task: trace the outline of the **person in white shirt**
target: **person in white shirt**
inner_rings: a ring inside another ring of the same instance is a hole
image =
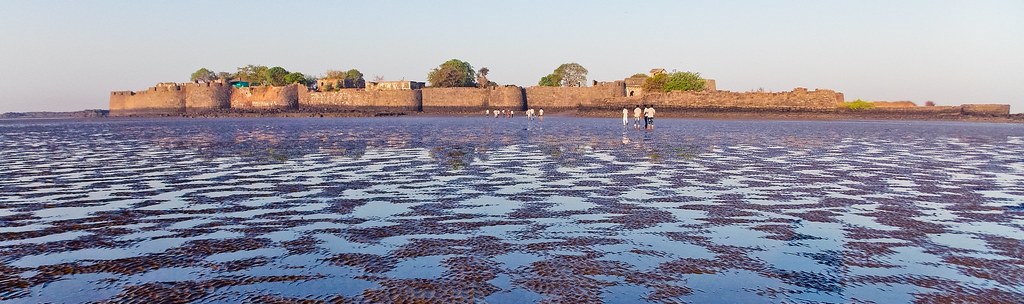
[[[644,125],[644,129],[648,129],[649,123],[649,119],[648,121],[650,109],[648,105],[644,105],[643,111]]]
[[[494,117],[497,118],[499,117],[499,110],[497,109],[496,108],[493,112]]]
[[[656,111],[655,112],[654,105],[652,105],[648,108],[647,121],[648,129],[654,129],[654,119]]]
[[[538,117],[541,122],[543,119],[544,112],[543,108],[540,108],[538,112]]]
[[[628,111],[627,107],[623,107],[622,112],[622,120],[623,126],[627,126],[628,124],[628,117],[629,109]]]
[[[633,110],[634,120],[634,128],[639,129],[640,125],[641,124],[639,124],[642,112],[640,105],[636,105],[635,109]]]
[[[514,112],[515,111],[511,110],[509,112],[509,118],[513,118],[514,116]]]
[[[488,109],[486,110],[485,111],[485,116],[490,116],[490,110]]]

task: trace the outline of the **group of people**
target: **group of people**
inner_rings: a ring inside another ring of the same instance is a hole
[[[485,116],[489,116],[493,115],[496,118],[501,117],[510,118],[514,118],[514,111],[510,110],[501,110],[497,109],[493,110],[485,110]],[[539,109],[539,111],[536,111],[532,108],[525,111],[526,115],[527,115],[528,119],[533,120],[535,116],[542,120],[544,112],[543,108]]]
[[[644,129],[653,129],[654,125],[653,121],[656,112],[653,105],[643,105],[643,109],[639,104],[633,109],[634,123],[634,128],[640,129],[640,121],[641,115],[644,119],[644,123],[643,125]],[[629,113],[628,107],[623,107],[622,112],[623,125],[627,126],[629,121],[628,117]]]

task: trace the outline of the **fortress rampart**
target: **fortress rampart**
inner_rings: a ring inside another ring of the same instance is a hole
[[[296,109],[298,106],[300,86],[295,84],[277,87],[273,86],[265,86],[236,88],[232,89],[230,96],[230,108],[245,111],[278,110]],[[307,90],[303,86],[301,90]]]
[[[1006,104],[966,104],[961,106],[961,110],[962,114],[973,115],[995,116],[1004,115],[1009,115],[1010,110],[1010,106]]]
[[[492,88],[422,88],[422,108],[424,112],[450,112],[473,111],[488,109],[522,110],[526,105],[524,90],[520,87],[496,87]]]
[[[583,102],[580,106],[584,108],[620,108],[624,106],[631,108],[637,105],[652,104],[662,108],[670,108],[685,109],[689,108],[712,109],[716,108],[725,109],[774,109],[797,110],[814,110],[835,109],[841,106],[844,100],[843,94],[830,90],[818,90],[810,91],[800,88],[787,92],[746,92],[714,91],[677,91],[665,93],[649,93],[639,97],[621,97],[593,99]]]
[[[184,97],[185,111],[189,113],[213,111],[218,110],[228,109],[230,105],[230,98],[232,90],[231,86],[220,83],[187,83],[182,85],[184,93]]]
[[[148,115],[179,115],[221,111],[253,112],[274,111],[368,111],[421,112],[472,112],[490,109],[522,110],[528,108],[545,109],[549,112],[581,110],[600,112],[647,104],[666,110],[747,111],[784,111],[843,112],[844,94],[826,89],[809,90],[800,88],[785,92],[680,91],[665,93],[649,93],[631,96],[626,95],[626,83],[622,81],[597,83],[589,87],[523,87],[510,86],[490,88],[428,88],[384,90],[350,89],[324,92],[310,91],[302,85],[245,87],[239,88],[219,83],[162,83],[143,91],[115,91],[110,93],[110,116]],[[918,107],[908,103],[888,103],[863,112],[898,115],[936,115],[1009,116],[1009,104],[971,104],[960,106]]]
[[[622,81],[617,81],[610,83],[604,83],[589,87],[548,87],[536,86],[525,88],[526,97],[529,107],[551,109],[574,109],[585,103],[590,104],[597,100],[620,97],[625,97],[625,83]]]
[[[110,115],[114,116],[137,115],[174,115],[186,113],[199,113],[226,109],[230,106],[229,99],[231,92],[231,87],[227,85],[218,83],[187,83],[185,84],[160,84],[143,91],[117,91],[111,92],[110,101]]]
[[[327,92],[309,92],[303,88],[299,88],[302,93],[298,102],[298,106],[303,109],[318,110],[376,110],[399,111],[420,111],[422,102],[422,92],[418,90],[394,90],[390,91],[380,90],[346,89]]]

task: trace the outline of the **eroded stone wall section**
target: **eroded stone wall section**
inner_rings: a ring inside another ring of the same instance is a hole
[[[299,95],[299,85],[293,84],[285,86],[266,86],[235,88],[231,90],[230,99],[230,108],[235,110],[244,111],[280,110],[295,109],[298,107]],[[303,86],[302,90],[306,90]]]
[[[525,88],[527,105],[531,108],[558,109],[574,109],[579,107],[583,104],[593,104],[598,100],[604,100],[612,98],[623,98],[626,96],[625,83],[622,81],[598,84],[590,87],[550,87],[536,86]]]
[[[303,92],[299,101],[299,108],[303,109],[328,111],[333,110],[375,110],[398,111],[420,111],[421,107],[422,94],[420,90],[394,90],[390,91],[380,90],[343,89],[338,91],[322,92]]]
[[[522,87],[508,86],[510,87],[476,88],[467,87],[461,88],[428,88],[422,89],[423,95],[423,112],[457,112],[480,111],[487,109],[518,110],[524,110],[526,103]]]

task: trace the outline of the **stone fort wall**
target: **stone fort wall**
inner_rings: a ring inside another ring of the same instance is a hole
[[[301,89],[303,91],[298,102],[298,106],[303,109],[320,110],[384,110],[407,111],[420,111],[422,100],[422,92],[418,90],[393,90],[389,91],[377,90],[347,89],[328,92],[311,92]]]
[[[496,87],[492,88],[422,88],[422,111],[427,112],[449,112],[474,111],[488,109],[522,110],[526,107],[525,91],[520,87]]]
[[[430,88],[410,90],[376,90],[346,89],[330,92],[311,92],[301,85],[270,87],[235,88],[229,85],[216,83],[206,84],[160,84],[143,91],[111,91],[109,103],[111,116],[148,115],[177,115],[215,111],[255,111],[303,109],[326,110],[378,110],[422,112],[458,112],[491,109],[521,110],[527,108],[558,110],[599,110],[620,109],[624,106],[631,108],[639,104],[652,104],[661,109],[788,110],[805,111],[838,110],[844,101],[843,93],[821,89],[811,91],[801,88],[786,92],[738,92],[722,91],[654,93],[631,97],[625,95],[625,82],[617,81],[586,87],[534,87],[460,88]],[[875,111],[896,111],[902,113],[931,113],[996,116],[1009,115],[1010,107],[1004,104],[969,104],[961,106],[941,107],[881,107]]]
[[[230,99],[232,88],[230,85],[219,83],[187,83],[182,85],[184,93],[185,102],[185,112],[189,113],[204,112],[228,109],[230,105]]]
[[[961,110],[963,114],[972,115],[991,115],[996,116],[1005,115],[1009,115],[1010,111],[1010,105],[1006,104],[965,104],[961,106]]]
[[[588,87],[551,87],[535,86],[526,88],[525,90],[528,107],[538,109],[544,108],[551,109],[564,109],[577,108],[586,103],[592,103],[596,100],[602,100],[612,98],[621,98],[625,97],[625,84],[622,80],[609,83],[602,83]]]
[[[129,91],[111,92],[111,109],[110,116],[143,115],[182,114],[185,110],[185,95],[183,90],[177,86],[160,86],[150,88],[144,91],[133,92]]]
[[[232,88],[230,96],[230,108],[243,111],[279,110],[284,109],[294,109],[298,107],[300,85],[293,84],[279,87],[271,86],[264,86],[237,88]],[[305,91],[305,86],[300,89]]]
[[[824,90],[820,89],[812,91],[800,88],[787,92],[746,92],[712,91],[697,92],[691,91],[677,91],[665,93],[651,93],[638,97],[621,97],[598,99],[592,99],[581,104],[582,108],[620,108],[624,106],[632,108],[638,105],[651,104],[661,108],[671,108],[732,109],[777,109],[800,110],[814,110],[835,109],[842,105],[844,98],[843,94],[830,90]]]
[[[185,84],[163,84],[152,87],[144,91],[119,91],[111,92],[110,101],[110,115],[115,116],[139,115],[197,113],[227,109],[229,105],[229,98],[232,88],[228,85],[217,83],[187,83]]]

